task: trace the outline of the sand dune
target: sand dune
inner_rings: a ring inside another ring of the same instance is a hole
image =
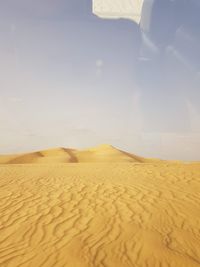
[[[110,145],[105,144],[96,147],[83,150],[70,149],[64,148],[59,148],[39,151],[35,152],[16,155],[0,156],[0,164],[19,164],[48,163],[64,163],[91,162],[136,162],[143,163],[159,161],[159,162],[162,160],[154,159],[147,159],[125,152],[118,149]]]
[[[81,151],[70,149],[55,149],[20,155],[1,157],[0,174],[0,267],[7,267],[196,267],[200,265],[200,163],[177,164],[168,162],[158,161],[147,162],[142,158],[120,151],[110,146],[101,146],[99,147]]]

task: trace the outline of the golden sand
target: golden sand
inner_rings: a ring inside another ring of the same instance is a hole
[[[200,266],[200,163],[192,163],[188,164],[146,159],[120,151],[110,146],[105,145],[97,148],[81,151],[70,149],[55,149],[26,154],[0,157],[0,267],[6,267],[195,267]]]

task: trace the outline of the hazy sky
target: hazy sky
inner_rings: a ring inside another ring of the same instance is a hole
[[[133,153],[148,157],[158,157],[174,159],[200,160],[200,58],[199,47],[200,35],[198,15],[200,10],[196,1],[158,1],[152,5],[153,1],[147,0],[144,6],[141,27],[130,20],[105,20],[92,15],[91,0],[1,0],[0,5],[0,153],[13,153],[62,146],[80,148],[93,146],[103,143],[108,143]],[[195,17],[195,10],[199,11]]]

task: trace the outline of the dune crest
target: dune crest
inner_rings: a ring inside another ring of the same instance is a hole
[[[146,159],[126,152],[118,149],[108,144],[99,145],[99,146],[81,150],[65,148],[59,148],[37,151],[38,152],[27,153],[16,155],[0,156],[0,164],[23,164],[56,163],[78,163],[85,162],[127,162],[140,163],[157,162],[162,160]]]

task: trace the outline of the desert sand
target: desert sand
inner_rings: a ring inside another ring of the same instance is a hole
[[[200,266],[200,163],[187,163],[165,161],[153,159],[145,159],[119,150],[111,146],[104,145],[99,147],[78,151],[80,150],[62,148],[24,154],[0,157],[0,267],[7,267],[195,267]]]

